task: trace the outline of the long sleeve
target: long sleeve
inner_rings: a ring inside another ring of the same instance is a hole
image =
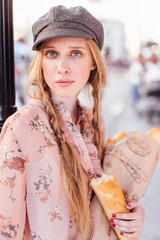
[[[0,136],[0,226],[0,240],[7,240],[11,239],[16,240],[29,240],[33,239],[44,240],[60,240],[75,239],[75,229],[72,222],[68,201],[68,196],[62,180],[60,163],[61,161],[61,156],[55,135],[49,124],[48,117],[42,102],[33,99],[30,103],[11,116],[5,123]],[[98,159],[96,147],[92,142],[92,136],[89,123],[82,108],[80,121],[77,128],[72,122],[69,113],[60,107],[59,111],[61,111],[63,120],[66,127],[65,132],[67,137],[71,139],[78,152],[80,161],[86,172],[87,179],[86,183],[88,187],[89,176],[92,172],[97,174],[101,173],[100,160]]]
[[[13,239],[18,240],[22,240],[25,226],[26,208],[26,204],[25,175],[25,164],[28,160],[27,156],[23,156],[19,143],[17,139],[14,135],[13,130],[9,125],[9,123],[6,123],[3,128],[0,137],[0,239],[3,240]]]

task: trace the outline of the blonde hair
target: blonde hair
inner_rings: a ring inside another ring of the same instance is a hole
[[[44,79],[41,66],[42,54],[42,47],[36,54],[30,65],[29,70],[29,75],[26,90],[29,96],[29,86],[34,85],[38,86],[39,96],[42,100],[47,110],[48,115],[50,120],[50,124],[55,134],[56,134],[57,140],[61,154],[61,169],[63,180],[64,185],[69,199],[69,205],[73,223],[75,227],[77,233],[80,232],[83,237],[85,233],[89,231],[90,221],[89,195],[88,191],[88,187],[86,186],[85,175],[79,161],[78,153],[74,146],[67,140],[61,126],[60,121],[61,118],[59,113],[54,102],[51,98],[49,88]],[[91,71],[91,73],[88,82],[92,87],[92,95],[94,100],[93,115],[92,123],[94,135],[94,143],[97,147],[98,152],[98,156],[101,160],[103,150],[102,148],[103,142],[102,144],[103,139],[101,125],[102,127],[101,110],[100,106],[102,95],[102,88],[104,87],[106,80],[106,72],[103,60],[99,50],[96,44],[93,40],[86,40],[96,66],[96,69]]]
[[[93,60],[96,66],[95,70],[91,71],[91,73],[88,82],[92,87],[92,96],[94,101],[93,110],[93,115],[92,124],[94,131],[94,143],[96,146],[98,151],[98,155],[99,159],[102,159],[103,153],[103,146],[104,132],[102,128],[103,124],[102,122],[101,111],[101,110],[102,90],[106,84],[106,68],[102,57],[99,49],[97,46],[97,44],[92,40],[87,40],[88,45],[92,55]]]

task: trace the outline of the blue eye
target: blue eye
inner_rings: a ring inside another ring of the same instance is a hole
[[[81,56],[81,52],[77,51],[73,51],[71,55],[74,56]]]
[[[56,52],[54,51],[47,51],[46,55],[49,57],[55,57],[56,56]]]

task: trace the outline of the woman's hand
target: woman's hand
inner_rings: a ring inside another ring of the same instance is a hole
[[[130,213],[120,214],[113,214],[111,220],[110,219],[111,225],[112,227],[120,230],[122,235],[125,237],[131,238],[135,238],[139,236],[142,232],[143,228],[143,225],[145,214],[144,208],[137,203],[135,202],[129,202],[126,206],[127,209],[131,211]]]

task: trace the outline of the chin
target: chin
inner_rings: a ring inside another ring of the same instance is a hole
[[[53,94],[53,98],[58,99],[56,100],[60,99],[58,100],[63,100],[69,98],[67,99],[74,98],[72,99],[78,98],[78,94],[80,93],[74,93],[73,95],[73,91],[71,94],[71,92],[69,93],[68,91],[67,93],[55,94],[57,93]]]

